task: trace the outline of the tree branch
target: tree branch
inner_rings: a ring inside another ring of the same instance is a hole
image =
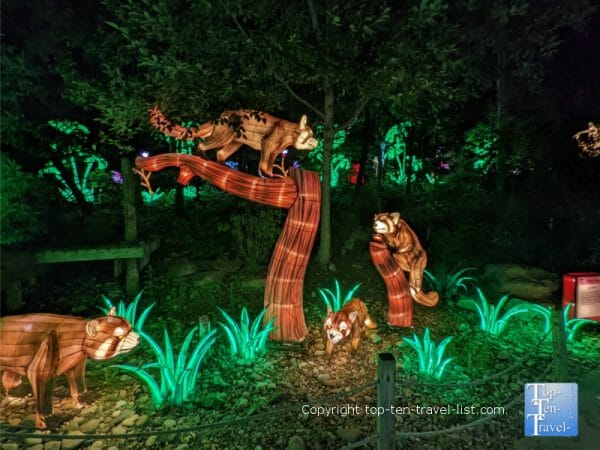
[[[314,112],[317,116],[324,120],[325,114],[306,100],[299,95],[292,89],[288,83],[277,74],[277,71],[273,70],[271,66],[267,60],[254,44],[254,42],[252,39],[241,25],[234,15],[230,13],[230,16],[234,22],[236,26],[251,44],[256,52],[266,65],[270,68],[272,73],[274,77],[290,94],[294,98]]]
[[[343,125],[340,129],[347,129],[356,119],[361,113],[367,105],[371,97],[372,96],[368,95],[362,99],[359,103],[356,109],[349,119]]]

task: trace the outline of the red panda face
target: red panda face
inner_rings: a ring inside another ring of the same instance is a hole
[[[139,342],[139,335],[132,330],[128,321],[121,317],[115,316],[106,316],[89,322],[87,328],[87,337],[85,341],[85,349],[86,353],[91,359],[98,360],[109,359],[123,353],[127,353],[137,346]]]
[[[324,326],[324,331],[328,339],[333,345],[338,343],[349,335],[358,313],[354,312],[348,314],[342,311],[336,313],[329,311]]]
[[[396,212],[394,213],[379,213],[374,216],[373,227],[374,232],[380,234],[385,234],[394,233],[397,231],[397,227],[399,223],[400,214]]]

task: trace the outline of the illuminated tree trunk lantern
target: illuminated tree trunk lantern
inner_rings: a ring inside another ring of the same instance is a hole
[[[267,312],[264,319],[265,323],[276,316],[275,327],[270,339],[286,341],[300,341],[306,337],[307,331],[303,311],[303,287],[304,277],[319,224],[321,196],[319,175],[315,172],[290,169],[290,178],[261,178],[234,170],[224,165],[192,155],[168,153],[147,158],[136,158],[136,166],[143,171],[155,172],[167,167],[179,167],[180,171],[177,181],[186,186],[195,175],[204,179],[228,193],[261,204],[289,210],[282,232],[278,240],[268,269],[264,299]]]
[[[370,252],[372,260],[377,270],[383,279],[387,289],[388,297],[388,316],[387,321],[390,326],[397,326],[408,327],[412,326],[413,310],[413,300],[411,296],[408,283],[403,270],[398,262],[384,243],[376,242],[370,242]]]

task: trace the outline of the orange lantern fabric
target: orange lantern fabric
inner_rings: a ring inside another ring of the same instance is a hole
[[[42,428],[46,426],[44,419],[52,413],[52,404],[53,382],[56,376],[64,374],[69,382],[71,396],[77,403],[81,402],[81,395],[85,390],[85,371],[87,358],[103,360],[131,351],[140,342],[137,333],[133,332],[128,321],[121,317],[114,316],[114,308],[109,315],[91,320],[79,317],[50,314],[29,314],[4,317],[0,319],[0,372],[2,372],[2,384],[6,392],[10,389],[19,385],[23,376],[27,376],[31,385],[36,405],[36,426]]]

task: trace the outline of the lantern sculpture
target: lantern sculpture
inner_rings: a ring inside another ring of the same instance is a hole
[[[426,293],[422,291],[423,274],[427,263],[427,255],[417,236],[405,221],[401,219],[399,212],[375,214],[373,228],[374,232],[370,246],[371,257],[387,288],[389,305],[388,312],[388,321],[390,325],[407,327],[412,326],[412,300],[429,307],[435,306],[439,299],[437,292],[433,291]],[[409,272],[409,278],[408,283],[403,272]]]
[[[27,376],[31,385],[36,406],[36,427],[45,428],[45,418],[52,413],[53,380],[57,376],[63,374],[67,377],[71,396],[77,403],[81,402],[80,396],[85,390],[85,375],[86,361],[88,357],[97,360],[105,360],[130,351],[137,346],[139,339],[137,333],[133,332],[128,321],[121,317],[115,316],[113,308],[109,315],[91,320],[78,317],[50,314],[34,314],[7,316],[0,319],[0,370],[2,374],[2,383],[6,393],[10,389],[19,385],[23,376]]]
[[[224,191],[253,202],[289,210],[282,232],[277,242],[268,268],[264,298],[264,304],[267,309],[263,322],[267,324],[275,317],[274,329],[269,336],[272,340],[301,341],[307,336],[302,297],[304,277],[318,228],[320,213],[321,196],[319,175],[315,172],[292,168],[279,178],[264,178],[251,175],[195,155],[171,153],[136,159],[137,173],[155,172],[167,167],[179,167],[178,183],[186,186],[195,175],[201,177]],[[261,151],[260,172],[271,174],[275,158],[288,146],[294,146],[301,150],[309,150],[317,145],[304,115],[298,124],[279,119],[264,113],[248,111],[224,112],[216,123],[210,122],[195,128],[185,128],[172,124],[155,108],[151,113],[151,122],[169,136],[185,139],[205,138],[199,145],[201,151],[222,147],[217,153],[217,160],[223,161],[244,144]]]
[[[217,121],[207,122],[197,127],[185,127],[174,124],[165,117],[156,105],[150,112],[151,116],[151,124],[167,135],[182,140],[202,139],[197,148],[203,153],[212,149],[217,149],[217,161],[223,163],[244,144],[261,152],[259,171],[264,175],[271,176],[275,159],[288,147],[293,146],[298,150],[311,151],[317,146],[318,142],[313,136],[313,131],[307,124],[307,115],[302,115],[299,124],[280,119],[260,111],[246,110],[227,111],[222,113]]]

